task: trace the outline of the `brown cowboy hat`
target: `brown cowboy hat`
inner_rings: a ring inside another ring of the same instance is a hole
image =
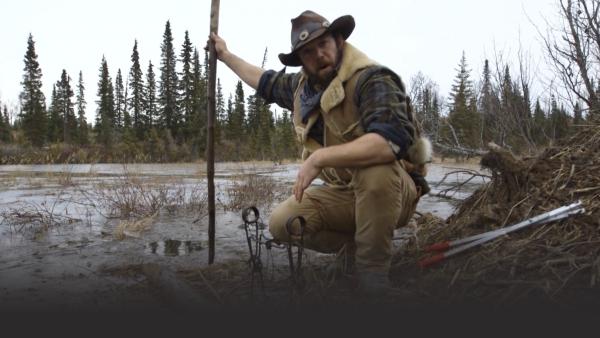
[[[355,26],[354,18],[350,15],[342,16],[330,23],[330,22],[320,15],[312,11],[308,10],[302,13],[297,17],[291,20],[292,26],[291,35],[292,51],[287,54],[283,53],[279,54],[279,58],[282,63],[287,66],[301,66],[301,62],[296,52],[303,46],[327,32],[339,32],[345,41],[351,34]]]

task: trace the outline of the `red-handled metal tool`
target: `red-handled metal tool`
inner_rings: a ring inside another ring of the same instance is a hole
[[[577,214],[585,212],[581,202],[579,201],[570,205],[561,207],[542,214],[510,226],[457,240],[440,242],[431,245],[425,248],[425,251],[432,252],[436,252],[445,251],[420,260],[418,264],[422,267],[426,267],[443,260],[453,255],[497,238],[508,233],[536,224],[543,224],[558,220]]]

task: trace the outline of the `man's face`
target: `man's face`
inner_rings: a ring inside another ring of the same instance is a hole
[[[298,52],[298,55],[302,63],[304,70],[311,79],[320,84],[327,85],[332,79],[334,77],[337,65],[341,56],[340,50],[343,40],[340,36],[337,40],[330,34],[325,34],[317,38],[301,48]]]

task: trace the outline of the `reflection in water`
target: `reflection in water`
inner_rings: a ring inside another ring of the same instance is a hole
[[[195,251],[199,251],[203,249],[201,243],[198,241],[184,241],[168,239],[167,240],[148,243],[145,251],[148,253],[161,255],[162,256],[175,256],[186,255],[191,253]]]
[[[86,221],[73,223],[72,227],[55,227],[48,231],[36,233],[37,237],[31,238],[20,233],[15,233],[6,222],[0,224],[0,268],[7,255],[28,258],[31,250],[47,250],[47,246],[61,248],[68,245],[67,241],[79,241],[82,236],[95,237],[107,243],[112,234],[105,232],[106,218],[94,208],[74,206],[71,201],[86,201],[90,197],[82,193],[88,189],[94,189],[98,182],[109,185],[123,183],[122,174],[126,172],[137,175],[144,182],[149,182],[148,189],[153,188],[156,177],[170,175],[164,182],[172,182],[190,192],[206,184],[202,169],[198,169],[198,164],[175,164],[171,165],[149,164],[145,165],[95,164],[93,165],[32,165],[12,166],[0,165],[0,186],[4,185],[4,189],[0,189],[0,214],[9,213],[14,209],[18,213],[23,213],[21,205],[43,206],[50,202],[57,214],[72,219],[81,219]],[[439,217],[445,219],[453,213],[456,205],[454,201],[432,195],[467,180],[469,175],[459,173],[468,170],[478,170],[478,165],[456,165],[449,163],[429,165],[427,179],[432,189],[432,194],[423,196],[418,205],[418,212],[423,213],[430,212]],[[216,180],[216,191],[224,203],[228,202],[225,192],[232,181],[225,177],[237,177],[241,173],[245,174],[258,172],[270,175],[282,185],[292,186],[300,167],[298,163],[274,166],[266,162],[264,164],[246,163],[230,163],[216,164],[216,174],[222,177]],[[224,212],[217,215],[221,231],[220,236],[227,241],[221,252],[227,256],[237,257],[239,250],[247,250],[242,221],[239,213]],[[137,248],[136,254],[170,256],[192,255],[194,251],[203,250],[204,243],[180,240],[166,240],[154,241],[157,237],[146,240],[144,249]],[[188,221],[177,217],[154,222],[151,230],[152,236],[163,236],[167,238],[196,238],[198,229],[194,226],[184,231],[173,225]],[[60,191],[71,196],[66,200],[55,193],[58,175],[48,175],[44,173],[67,172],[74,173],[73,178],[76,184],[63,186]],[[464,185],[451,197],[459,199],[467,198],[479,185],[475,179]],[[270,209],[260,210],[263,221],[269,220]],[[99,245],[97,251],[102,252]]]

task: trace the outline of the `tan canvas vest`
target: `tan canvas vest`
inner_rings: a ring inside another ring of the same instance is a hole
[[[319,143],[307,136],[310,129],[318,119],[319,113],[323,116],[324,128],[324,135],[323,142],[325,147],[349,142],[365,134],[360,121],[361,117],[357,107],[353,101],[353,97],[358,79],[362,73],[367,67],[378,64],[346,41],[344,49],[343,60],[337,75],[325,90],[321,98],[320,107],[311,112],[306,124],[302,122],[300,94],[307,78],[302,75],[294,96],[294,107],[293,122],[298,140],[303,146],[302,157],[303,161],[312,153],[322,147]],[[319,177],[329,185],[346,186],[350,183],[352,177],[350,169],[342,168],[324,168]],[[413,170],[410,163],[401,160],[401,165],[408,171]]]

